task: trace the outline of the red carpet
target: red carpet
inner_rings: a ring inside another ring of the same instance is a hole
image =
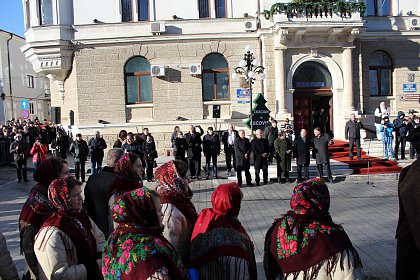
[[[344,163],[349,164],[349,168],[353,169],[353,174],[361,174],[363,175],[368,173],[368,165],[367,154],[362,150],[362,160],[357,160],[356,152],[356,148],[354,148],[354,159],[352,160],[349,159],[349,143],[345,141],[334,140],[334,145],[329,146],[330,158]],[[398,165],[397,161],[385,160],[384,159],[370,156],[369,159],[370,164],[370,168],[369,173],[372,174],[394,173],[398,173],[403,169]]]

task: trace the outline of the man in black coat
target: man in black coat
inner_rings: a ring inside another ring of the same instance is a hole
[[[210,161],[212,161],[213,167],[212,171],[213,173],[213,179],[217,179],[217,157],[220,153],[220,143],[219,136],[215,134],[212,127],[208,127],[208,134],[206,134],[203,138],[203,151],[204,155],[206,158],[206,166],[205,170],[206,174],[206,179],[208,179],[210,174]]]
[[[357,155],[357,159],[360,160],[361,158],[360,136],[360,131],[363,127],[363,124],[359,121],[361,120],[356,120],[355,114],[353,112],[350,116],[350,120],[346,123],[345,132],[345,139],[350,141],[349,142],[349,148],[350,146],[349,155],[349,159],[353,161],[353,152],[354,144],[356,144]]]
[[[10,145],[10,153],[13,154],[16,165],[18,182],[21,182],[23,176],[23,181],[26,182],[28,181],[27,176],[27,159],[30,149],[28,145],[23,141],[22,140],[22,135],[18,133],[14,136],[15,141]]]
[[[185,138],[188,146],[187,155],[190,172],[191,179],[199,178],[201,170],[201,157],[202,147],[201,149],[202,141],[201,137],[204,132],[200,125],[196,127],[191,124],[189,132],[185,134]],[[199,132],[195,131],[197,127],[201,131]]]
[[[126,153],[133,153],[137,155],[142,161],[144,156],[144,152],[142,149],[141,145],[135,141],[134,136],[135,135],[131,132],[130,131],[127,135],[126,139],[126,143],[122,144],[121,149]]]
[[[89,142],[89,146],[91,153],[91,174],[99,173],[101,170],[102,163],[104,155],[104,151],[107,147],[107,145],[105,141],[101,136],[99,131],[95,132],[95,137],[91,138]]]
[[[321,129],[318,127],[314,129],[314,133],[315,137],[313,141],[314,143],[314,149],[316,156],[316,161],[320,179],[323,179],[323,166],[327,166],[327,181],[329,182],[333,182],[330,165],[329,156],[329,150],[328,145],[332,145],[333,143],[328,134],[324,133],[321,133]]]
[[[79,176],[81,172],[81,178],[82,182],[85,182],[85,162],[86,162],[89,151],[88,145],[87,144],[85,140],[83,140],[82,136],[79,132],[77,135],[76,133],[76,139],[71,145],[69,150],[72,155],[74,156],[75,170],[76,179],[79,180],[80,176]]]
[[[268,159],[270,151],[268,140],[262,137],[262,132],[259,128],[255,133],[256,137],[251,141],[251,149],[254,155],[254,159],[255,177],[256,185],[259,186],[260,184],[260,178],[259,173],[262,168],[263,174],[263,178],[264,184],[268,184]]]
[[[234,127],[231,123],[230,125],[229,123],[228,130],[223,133],[222,137],[222,141],[224,145],[224,150],[226,158],[227,173],[227,177],[232,175],[231,169],[232,171],[232,158],[233,160],[233,168],[236,169],[236,161],[234,145],[235,141],[238,137],[238,133],[235,129],[234,131]]]
[[[119,159],[124,155],[124,150],[117,148],[108,150],[106,161],[106,165],[101,172],[90,176],[84,189],[85,200],[84,201],[84,206],[89,216],[96,224],[104,234],[106,239],[108,238],[111,233],[113,226],[110,222],[109,215],[109,208],[107,199],[106,199],[109,188],[116,178],[117,176],[114,172],[114,168]]]
[[[310,152],[312,148],[311,138],[310,140],[308,136],[307,138],[307,133],[306,129],[301,129],[300,134],[295,140],[294,143],[294,158],[296,159],[297,165],[297,178],[296,182],[299,183],[303,181],[302,178],[302,167],[304,171],[304,180],[310,179],[309,178],[309,167],[308,169],[310,162]]]
[[[278,132],[277,121],[273,119],[271,121],[271,125],[265,128],[263,136],[268,142],[269,147],[268,164],[272,164],[273,158],[275,153],[274,146],[274,142],[278,137]]]
[[[241,186],[242,184],[242,171],[245,171],[246,182],[248,186],[253,186],[251,176],[249,169],[250,169],[250,161],[251,145],[249,139],[245,137],[245,131],[240,129],[238,136],[235,140],[234,144],[236,163],[236,168],[238,185]]]
[[[405,115],[403,111],[399,111],[398,113],[398,117],[393,121],[395,134],[395,146],[394,150],[395,158],[397,161],[399,159],[398,156],[399,147],[401,144],[401,155],[400,159],[405,160],[405,154],[406,140],[408,129],[407,131],[407,126],[408,122],[405,118]]]

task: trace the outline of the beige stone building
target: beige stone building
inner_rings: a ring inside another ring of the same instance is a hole
[[[282,121],[287,117],[293,119],[297,111],[301,111],[305,118],[305,126],[311,129],[314,124],[312,112],[324,108],[330,117],[328,128],[337,139],[344,139],[344,124],[351,112],[356,113],[368,127],[373,127],[373,112],[382,100],[390,104],[392,115],[399,110],[420,109],[416,83],[420,78],[420,32],[416,24],[420,10],[415,0],[409,6],[396,0],[382,0],[374,5],[368,1],[365,16],[361,17],[358,10],[363,8],[362,2],[347,2],[346,14],[332,6],[330,10],[299,10],[299,6],[286,15],[287,4],[277,4],[273,1],[223,1],[178,1],[176,6],[170,0],[158,1],[153,5],[146,0],[100,1],[70,1],[24,0],[27,29],[25,34],[27,43],[22,50],[37,72],[48,76],[51,81],[52,104],[57,121],[85,134],[100,130],[111,142],[120,129],[136,132],[147,126],[154,135],[161,153],[170,149],[170,136],[176,124],[185,132],[189,125],[216,126],[216,130],[224,130],[228,122],[242,129],[249,115],[251,105],[237,96],[237,90],[247,86],[242,79],[234,80],[231,75],[243,58],[245,46],[250,46],[254,55],[265,69],[266,79],[254,81],[253,93],[263,93],[272,116]],[[213,119],[214,106],[220,106],[221,119]],[[99,4],[104,8],[100,11],[96,9]],[[41,8],[41,13],[32,12]]]

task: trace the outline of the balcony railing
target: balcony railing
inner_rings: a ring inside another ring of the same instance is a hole
[[[351,18],[352,13],[359,12],[362,16],[366,11],[366,6],[364,2],[342,2],[312,1],[307,1],[307,2],[277,3],[273,4],[269,10],[263,10],[264,17],[268,20],[276,14],[286,14],[288,19],[294,17],[299,18],[303,17],[310,18],[332,18],[335,14],[343,18]]]

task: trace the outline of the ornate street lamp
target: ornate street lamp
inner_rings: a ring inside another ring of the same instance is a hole
[[[253,133],[253,123],[252,119],[253,115],[253,110],[252,87],[254,82],[257,78],[261,80],[265,79],[266,76],[264,72],[264,67],[260,66],[258,59],[256,59],[251,51],[251,47],[246,45],[245,50],[244,58],[239,62],[239,66],[234,69],[235,72],[232,75],[232,79],[244,78],[246,79],[250,94],[250,103],[251,137]]]

